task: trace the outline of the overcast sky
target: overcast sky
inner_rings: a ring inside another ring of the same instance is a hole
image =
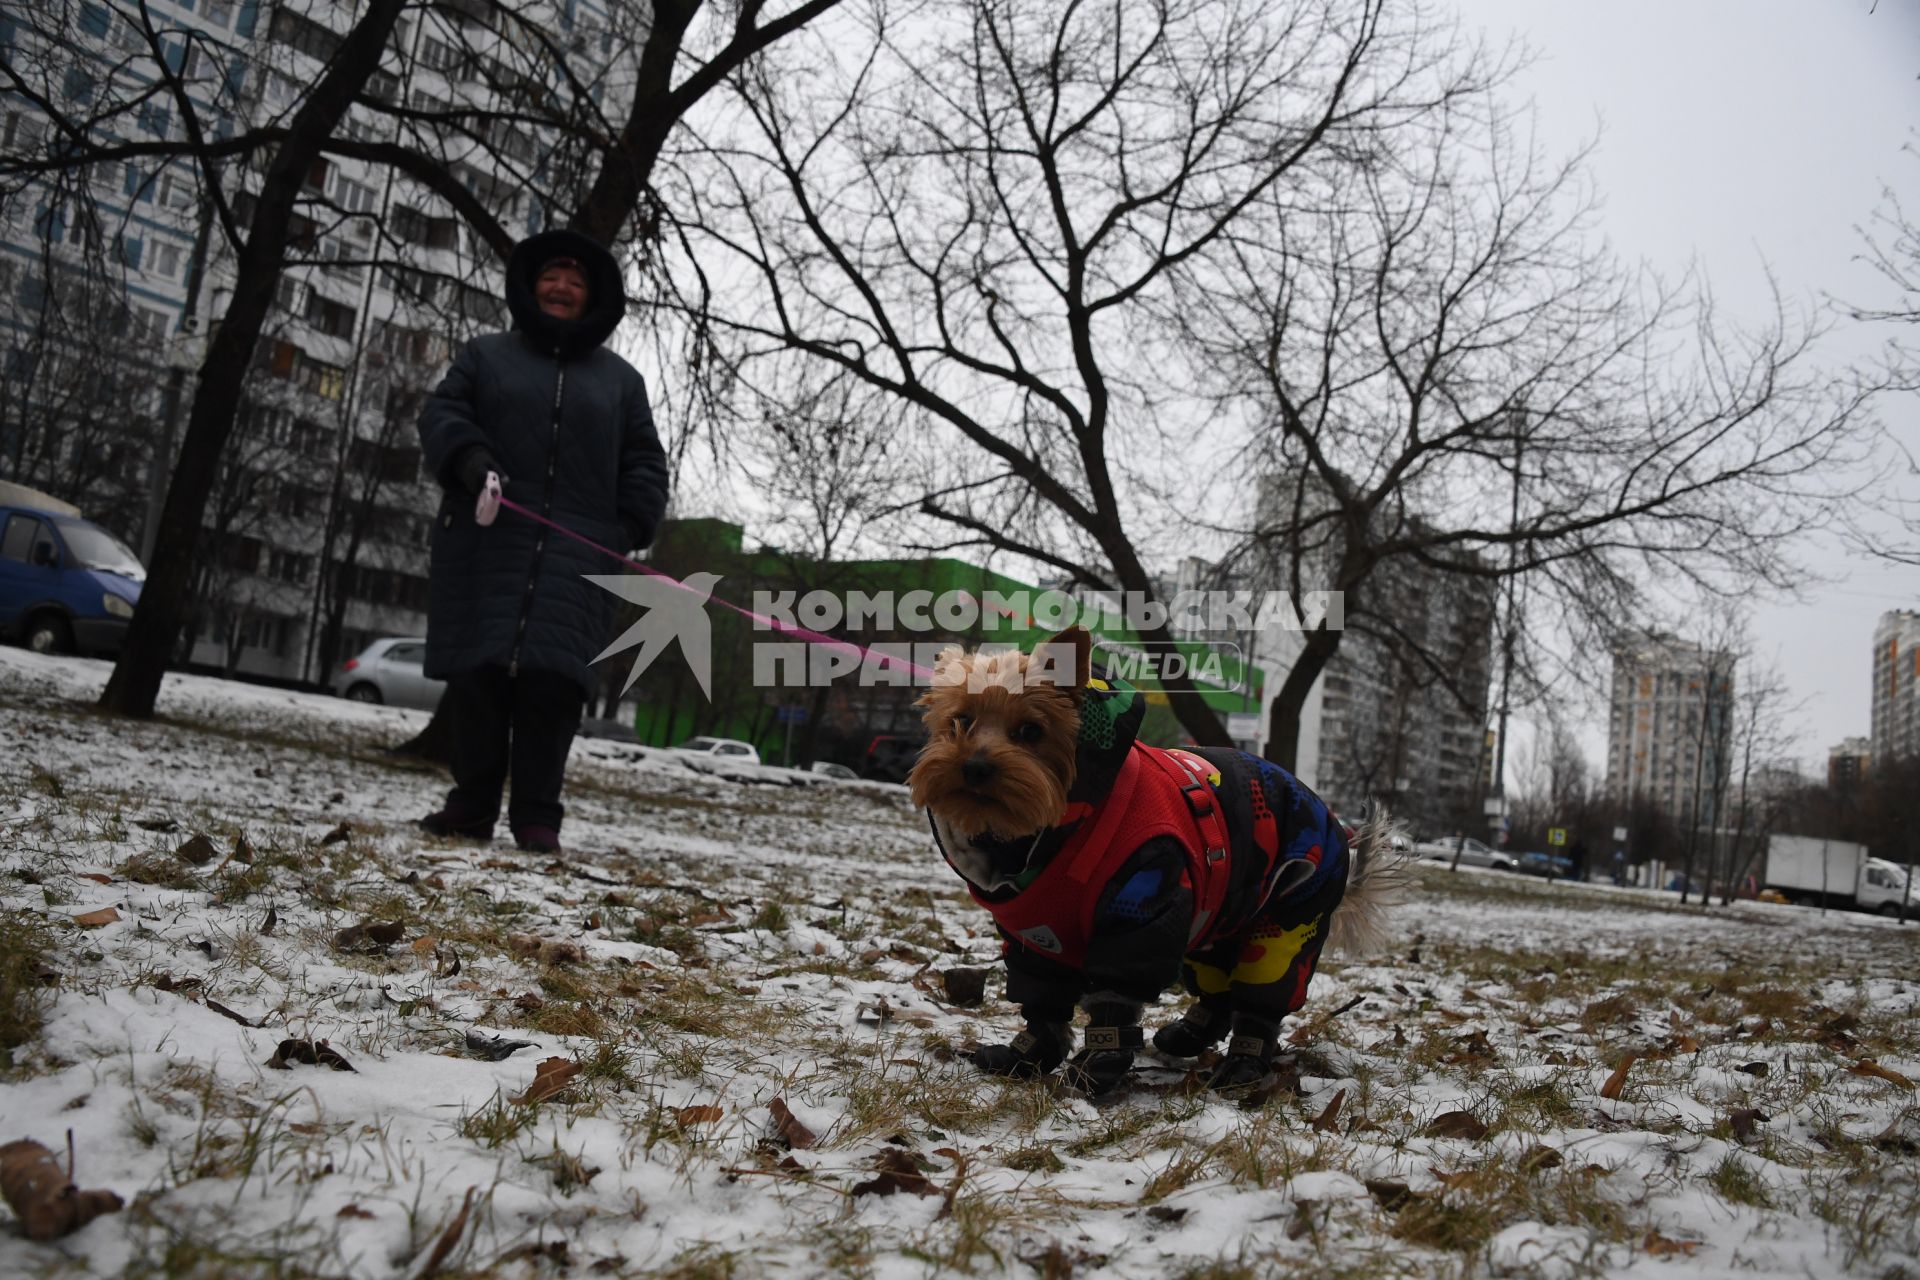
[[[1725,312],[1764,321],[1771,304],[1766,277],[1769,268],[1789,300],[1812,308],[1822,290],[1851,299],[1877,295],[1873,276],[1859,261],[1858,227],[1869,219],[1887,185],[1899,191],[1910,214],[1920,214],[1920,158],[1901,150],[1920,141],[1920,0],[1657,0],[1575,3],[1570,0],[1452,0],[1466,25],[1499,42],[1517,32],[1537,55],[1519,85],[1536,106],[1542,143],[1561,152],[1597,135],[1592,172],[1604,200],[1603,223],[1618,252],[1674,274],[1697,261]],[[1805,601],[1756,609],[1754,638],[1804,700],[1797,754],[1810,768],[1844,737],[1868,733],[1871,632],[1883,610],[1920,607],[1920,570],[1899,569],[1828,546],[1811,550],[1808,559],[1839,582],[1810,590]],[[1881,404],[1882,417],[1920,447],[1920,396]],[[1824,344],[1839,362],[1871,353],[1880,337],[1851,326]],[[1603,765],[1604,735],[1589,733],[1596,768]],[[1907,478],[1908,497],[1920,499],[1920,487]]]

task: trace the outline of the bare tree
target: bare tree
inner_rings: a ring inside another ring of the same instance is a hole
[[[1264,191],[1214,258],[1181,265],[1176,314],[1217,406],[1245,422],[1243,466],[1279,478],[1284,495],[1253,514],[1246,535],[1290,557],[1289,587],[1343,592],[1348,619],[1378,613],[1368,588],[1383,566],[1404,559],[1447,574],[1526,578],[1535,597],[1594,641],[1642,608],[1644,584],[1708,593],[1788,584],[1796,574],[1787,552],[1800,532],[1831,517],[1842,493],[1841,468],[1865,452],[1861,391],[1829,383],[1811,364],[1815,332],[1781,312],[1771,326],[1753,332],[1722,324],[1704,287],[1687,279],[1674,285],[1618,265],[1599,238],[1580,156],[1549,164],[1523,136],[1499,94],[1497,68],[1482,91],[1453,99],[1448,110],[1401,122],[1374,152],[1323,172],[1319,186]],[[1274,702],[1268,754],[1292,764],[1305,697],[1342,640],[1338,630],[1313,630]]]
[[[931,3],[915,9],[911,25],[844,22],[817,33],[810,74],[738,76],[739,127],[710,132],[708,164],[688,166],[675,197],[688,210],[694,249],[716,294],[713,323],[739,343],[743,365],[798,351],[900,401],[909,411],[896,443],[926,459],[921,514],[951,534],[937,549],[983,547],[1023,556],[1077,582],[1151,596],[1153,581],[1140,547],[1177,524],[1164,499],[1172,491],[1190,511],[1219,477],[1191,475],[1184,435],[1165,418],[1181,376],[1160,312],[1178,268],[1216,256],[1257,202],[1304,184],[1313,168],[1377,151],[1387,130],[1440,111],[1479,73],[1441,74],[1453,50],[1419,7],[1376,0],[1310,0],[1277,8],[1230,0],[1090,4]],[[1225,743],[1224,728],[1184,676],[1164,681],[1187,731],[1199,742]],[[1171,648],[1165,625],[1147,625],[1141,638]]]

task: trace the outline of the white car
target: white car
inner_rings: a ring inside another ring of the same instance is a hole
[[[696,757],[717,764],[749,764],[757,766],[762,762],[757,750],[752,744],[738,740],[705,736],[697,736],[670,749],[682,755]]]
[[[834,762],[814,761],[804,766],[804,771],[840,780],[858,780],[858,774],[849,767]]]
[[[425,677],[423,671],[425,639],[417,637],[394,637],[375,640],[363,651],[340,666],[330,683],[334,694],[351,700],[431,710],[436,708],[445,689],[444,682]]]
[[[1420,859],[1452,863],[1458,845],[1460,865],[1502,870],[1514,870],[1518,864],[1513,857],[1474,838],[1444,837],[1419,843],[1413,846],[1413,851]]]

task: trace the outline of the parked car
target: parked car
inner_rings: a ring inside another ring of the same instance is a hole
[[[744,764],[760,765],[761,759],[758,750],[751,744],[738,740],[705,736],[697,736],[671,748],[674,752],[723,764]]]
[[[1462,838],[1450,836],[1420,842],[1413,847],[1413,851],[1420,859],[1452,863],[1458,846],[1460,865],[1512,871],[1517,866],[1514,857],[1502,851],[1494,849],[1473,837]]]
[[[1518,870],[1526,874],[1542,876],[1551,879],[1571,879],[1575,873],[1575,865],[1571,857],[1564,854],[1544,852],[1524,852],[1518,855]]]
[[[76,515],[49,508],[0,505],[0,633],[39,653],[116,653],[121,648],[147,573],[134,553],[109,532]]]
[[[425,677],[423,669],[425,640],[417,637],[391,637],[375,640],[358,655],[345,661],[330,683],[336,695],[356,701],[433,710],[438,704],[446,683]]]
[[[824,761],[814,761],[803,766],[805,771],[840,780],[857,780],[859,776],[853,769],[841,764]]]

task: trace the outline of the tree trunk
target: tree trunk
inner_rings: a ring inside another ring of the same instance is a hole
[[[291,235],[293,208],[312,164],[378,63],[405,0],[370,0],[366,13],[348,35],[294,119],[265,176],[239,261],[233,296],[202,363],[185,434],[163,507],[154,557],[120,657],[99,702],[104,711],[140,718],[150,718],[184,616],[201,524],[234,421],[253,352],[274,299]]]
[[[1304,705],[1315,683],[1339,648],[1343,632],[1322,628],[1305,633],[1306,641],[1276,695],[1270,718],[1265,758],[1292,773],[1298,773],[1298,752]]]

